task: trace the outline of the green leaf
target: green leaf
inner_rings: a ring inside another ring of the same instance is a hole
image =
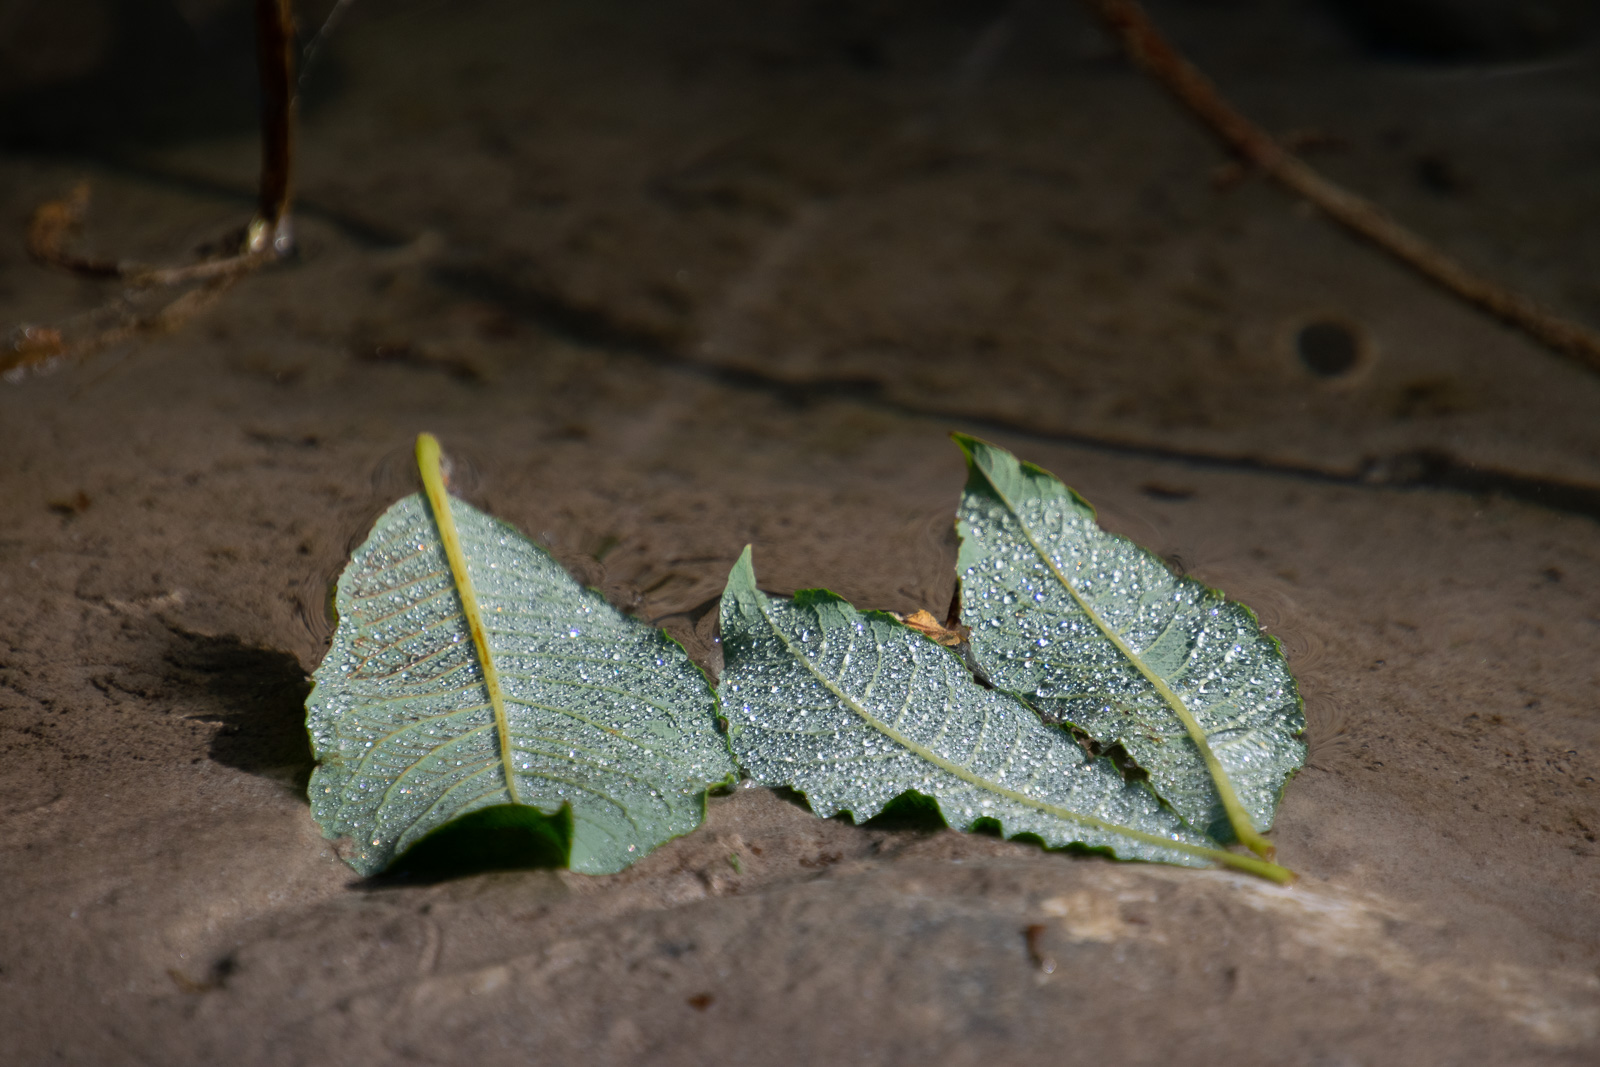
[[[1146,787],[1126,782],[1109,760],[1091,759],[1063,731],[1044,725],[1032,710],[1011,696],[979,686],[957,655],[883,613],[860,613],[832,593],[804,590],[788,603],[772,600],[757,590],[748,547],[734,568],[722,601],[721,626],[725,664],[719,696],[735,755],[754,781],[803,791],[819,816],[848,811],[858,823],[877,815],[904,793],[932,797],[947,824],[963,830],[993,819],[1006,835],[1033,835],[1049,846],[1083,845],[1125,857],[1189,865],[1224,863],[1281,881],[1292,875],[1258,859],[1223,851],[1164,807]]]
[[[973,658],[996,686],[1022,696],[1051,721],[1068,723],[1104,746],[1120,745],[1147,774],[1155,791],[1192,825],[1270,856],[1272,848],[1259,833],[1270,828],[1283,786],[1305,758],[1303,707],[1277,640],[1261,633],[1253,612],[1196,581],[1174,576],[1159,557],[1098,527],[1092,507],[1055,477],[991,444],[957,434],[970,468],[958,515],[963,622],[970,627]]]
[[[715,731],[714,699],[704,678],[682,650],[661,632],[618,613],[517,531],[446,494],[436,440],[423,434],[417,445],[426,492],[400,500],[381,517],[340,578],[337,588],[338,627],[307,702],[308,726],[319,765],[309,786],[313,814],[327,836],[354,840],[346,861],[362,875],[375,874],[447,822],[500,805],[529,806],[551,819],[505,813],[475,820],[548,856],[561,845],[572,870],[598,874],[621,870],[662,842],[695,829],[703,821],[706,789],[734,773],[725,745]]]

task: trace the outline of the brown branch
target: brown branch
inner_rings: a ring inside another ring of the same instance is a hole
[[[81,230],[90,200],[89,185],[81,183],[65,198],[44,203],[33,213],[26,236],[27,251],[36,262],[86,277],[117,280],[133,288],[150,289],[198,285],[151,314],[135,315],[126,300],[115,300],[94,314],[113,312],[122,320],[73,345],[65,340],[60,329],[33,325],[17,331],[8,351],[0,350],[0,373],[9,377],[48,366],[69,355],[85,355],[136,335],[173,330],[227,290],[236,280],[293,251],[291,211],[295,105],[293,0],[256,0],[259,72],[262,92],[262,162],[258,210],[237,253],[187,265],[166,267],[87,256],[71,249],[68,242]]]
[[[46,202],[35,209],[24,241],[29,255],[42,265],[63,269],[86,277],[119,280],[138,288],[170,287],[244,274],[277,257],[270,249],[254,252],[249,251],[179,267],[158,267],[131,261],[117,261],[79,254],[68,247],[68,241],[80,231],[91,199],[88,183],[79,183],[65,198]]]
[[[292,0],[256,0],[258,60],[262,94],[262,126],[263,152],[258,215],[252,224],[246,246],[247,253],[268,251],[281,256],[291,252],[293,245],[290,211],[295,105],[295,43]]]
[[[69,357],[81,359],[130,339],[174,332],[215,302],[244,275],[237,274],[211,280],[188,290],[147,312],[139,312],[133,300],[124,297],[68,321],[64,326],[25,325],[13,331],[8,343],[0,348],[0,379],[16,381],[54,369]]]
[[[1546,346],[1591,371],[1600,373],[1600,332],[1554,314],[1529,297],[1478,275],[1385,213],[1380,207],[1328,180],[1228,103],[1214,84],[1165,39],[1136,0],[1084,0],[1121,42],[1128,54],[1232,149],[1235,153],[1351,231],[1364,238],[1446,290],[1533,337]]]
[[[25,247],[30,256],[42,265],[58,267],[87,277],[110,278],[123,278],[123,268],[117,262],[75,254],[67,248],[67,240],[80,231],[90,198],[90,191],[87,182],[81,182],[63,199],[44,202],[32,214],[25,238]]]

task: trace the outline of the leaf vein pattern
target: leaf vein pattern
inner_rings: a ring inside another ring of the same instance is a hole
[[[1144,789],[1125,783],[1107,761],[1090,761],[1065,736],[1043,725],[1015,699],[973,683],[955,655],[885,617],[857,615],[841,602],[797,606],[772,602],[756,587],[747,551],[733,571],[723,605],[722,626],[726,659],[722,708],[733,724],[734,747],[753,779],[802,789],[821,816],[848,809],[857,819],[870,818],[897,794],[911,789],[933,797],[951,824],[964,829],[980,818],[997,818],[1011,834],[1030,832],[1057,846],[1079,841],[1134,856],[1183,863],[1220,862],[1258,871],[1284,872],[1253,858],[1221,852],[1165,809]],[[833,663],[821,662],[805,636],[819,628],[872,639],[884,657],[883,679],[910,677],[912,663],[935,667],[937,684],[921,684],[916,716],[897,731],[864,700],[865,681]],[[953,752],[971,753],[983,703],[1009,709],[1007,734],[976,762],[994,768],[985,775]],[[785,730],[810,719],[831,730],[797,749]],[[864,756],[884,754],[882,775],[862,775],[846,769]],[[1011,780],[1038,781],[1039,793],[1031,796],[994,780],[996,770]],[[1024,762],[1046,767],[1050,773],[1034,775]],[[1026,732],[1027,744],[1017,744],[1018,731]]]
[[[530,541],[459,501],[448,501],[467,571],[477,589],[485,648],[499,668],[506,716],[504,731],[485,723],[490,702],[428,502],[416,494],[389,508],[341,575],[337,597],[339,624],[308,704],[308,725],[320,764],[312,778],[313,813],[329,835],[353,838],[346,858],[361,873],[375,873],[431,829],[485,805],[521,800],[546,812],[572,804],[571,867],[594,874],[620,870],[662,841],[694,828],[703,816],[705,787],[729,776],[733,765],[715,727],[712,693],[683,651],[582,588]],[[499,746],[504,773],[497,773],[489,749]]]
[[[1220,826],[1261,853],[1271,852],[1258,831],[1269,826],[1285,780],[1303,758],[1303,714],[1276,643],[1259,632],[1252,614],[1191,579],[1175,576],[1159,558],[1097,527],[1091,509],[1054,478],[981,441],[957,437],[968,455],[971,474],[959,514],[963,617],[973,629],[972,652],[996,684],[1029,700],[1051,721],[1069,722],[1104,745],[1121,744],[1150,775],[1151,784],[1195,827]]]

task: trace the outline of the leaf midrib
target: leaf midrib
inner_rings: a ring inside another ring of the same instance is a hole
[[[506,790],[513,804],[522,804],[517,783],[505,700],[488,642],[482,614],[470,576],[442,474],[440,448],[436,438],[429,434],[420,434],[416,446],[416,455],[422,480],[462,606],[462,614],[468,625],[478,657],[483,680],[492,705]]]
[[[1090,621],[1139,672],[1150,684],[1182,724],[1201,755],[1235,834],[1241,842],[1259,855],[1270,858],[1276,850],[1255,828],[1233,788],[1231,781],[1211,747],[1206,734],[1185,703],[1144,661],[1094,609],[1062,572],[1055,562],[1034,537],[1020,511],[984,466],[975,463],[991,490],[1016,520],[1018,529],[1037,555]]]

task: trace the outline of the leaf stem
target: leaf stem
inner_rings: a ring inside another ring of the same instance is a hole
[[[509,724],[501,685],[487,641],[482,614],[468,570],[459,535],[450,506],[450,500],[442,469],[440,444],[432,434],[422,432],[417,439],[416,454],[419,470],[449,564],[463,613],[473,640],[484,682],[493,710],[501,761],[511,802],[521,804],[513,762]]]

